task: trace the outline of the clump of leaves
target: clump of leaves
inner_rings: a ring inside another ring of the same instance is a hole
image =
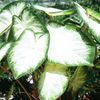
[[[0,13],[0,59],[1,63],[4,61],[8,61],[6,62],[7,68],[11,69],[9,70],[5,70],[11,75],[13,75],[10,80],[16,80],[20,85],[30,99],[32,98],[30,96],[20,83],[18,79],[22,78],[26,75],[27,76],[37,73],[39,68],[43,66],[43,72],[40,73],[40,77],[36,80],[37,82],[36,87],[37,85],[40,100],[54,100],[58,98],[63,94],[66,89],[72,91],[72,95],[76,95],[79,90],[85,83],[87,79],[87,75],[88,71],[85,70],[89,68],[87,67],[91,67],[95,66],[96,68],[96,63],[94,63],[94,62],[97,57],[99,49],[98,48],[100,45],[100,28],[99,17],[96,16],[100,13],[97,13],[91,17],[88,15],[93,13],[87,13],[92,11],[90,10],[86,11],[82,6],[75,2],[73,4],[73,8],[65,9],[64,10],[55,8],[45,7],[35,4],[33,6],[29,6],[26,2],[22,1],[16,1],[14,2],[9,4],[2,9]],[[11,98],[8,96],[13,94],[15,84],[12,84],[10,91],[6,97],[7,98]],[[74,74],[70,71],[72,67],[73,68],[77,69],[76,70]],[[85,29],[84,25],[87,26]],[[98,19],[96,20],[93,19]]]

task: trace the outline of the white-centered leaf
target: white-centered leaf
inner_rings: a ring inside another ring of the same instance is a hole
[[[38,90],[39,92],[39,96],[40,100],[55,100],[62,95],[65,91],[68,85],[69,78],[68,80],[68,77],[65,75],[66,71],[64,66],[63,68],[61,64],[61,66],[58,64],[52,64],[48,63],[50,64],[46,64],[44,73],[41,75],[39,82]]]
[[[63,10],[55,8],[49,8],[38,5],[34,5],[34,8],[40,10],[47,12],[58,12],[63,11]]]
[[[1,35],[10,28],[12,23],[12,19],[13,15],[15,15],[19,16],[25,7],[25,3],[23,2],[14,2],[10,4],[9,4],[3,9],[2,10],[0,13],[0,35]]]
[[[36,33],[40,33],[44,31],[45,31],[45,26],[41,24],[41,23],[38,19],[36,15],[32,14],[34,13],[32,12],[28,9],[26,8],[22,13],[20,17],[19,18],[16,16],[14,16],[13,20],[13,24],[12,29],[14,36],[15,40],[17,40],[25,29],[30,29],[34,31]]]
[[[50,41],[48,53],[48,60],[55,62],[55,63],[59,63],[71,66],[83,65],[87,65],[91,66],[93,65],[93,61],[95,57],[95,47],[91,41],[83,34],[85,33],[81,33],[77,31],[74,27],[68,25],[66,26],[62,26],[55,24],[49,24],[47,27],[48,30],[50,34]]]
[[[46,53],[48,48],[48,35],[47,33],[41,34],[43,33],[37,34],[36,34],[31,30],[27,29],[29,30],[25,30],[22,34],[20,38],[14,43],[12,48],[8,55],[8,60],[9,66],[11,69],[15,78],[16,79],[24,75],[28,74],[32,72],[36,69],[42,64],[46,57]]]
[[[2,60],[5,55],[6,55],[8,51],[11,46],[11,43],[8,43],[3,46],[2,47],[1,49],[0,47],[0,62]]]
[[[100,23],[97,22],[90,18],[89,17],[86,13],[86,10],[82,8],[79,4],[75,2],[75,5],[77,9],[78,13],[82,19],[88,26],[91,33],[100,44]]]

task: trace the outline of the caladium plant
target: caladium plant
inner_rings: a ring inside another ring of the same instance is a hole
[[[38,85],[38,91],[40,100],[55,100],[62,95],[67,88],[70,80],[70,75],[67,74],[68,69],[73,67],[77,68],[86,66],[91,67],[95,66],[94,65],[94,61],[96,57],[98,52],[98,47],[97,49],[98,44],[100,47],[100,23],[96,21],[89,17],[85,10],[82,6],[77,3],[74,3],[75,10],[70,9],[64,10],[59,9],[55,8],[49,8],[38,5],[34,5],[33,8],[31,6],[27,6],[27,3],[21,1],[17,1],[9,4],[1,10],[0,15],[0,62],[5,56],[5,59],[8,63],[8,67],[9,67],[13,74],[13,79],[18,79],[26,75],[31,74],[37,70],[42,65],[44,65],[44,71],[41,75],[37,87]],[[81,23],[78,23],[74,21],[70,22],[70,19],[67,19],[67,22],[62,24],[63,19],[62,18],[58,21],[54,20],[55,18],[62,17],[62,16],[66,17],[66,15],[69,16],[76,16],[77,15],[79,19],[80,20],[88,26],[87,30],[82,31],[82,27]],[[98,20],[98,16],[94,18]],[[44,23],[42,17],[45,18]],[[49,16],[46,19],[45,16]],[[1,41],[3,37],[4,41]],[[36,15],[39,14],[41,15]]]

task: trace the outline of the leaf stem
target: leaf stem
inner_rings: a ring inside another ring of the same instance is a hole
[[[19,84],[26,94],[30,100],[32,100],[26,89],[24,87],[19,80],[16,80],[18,84]]]

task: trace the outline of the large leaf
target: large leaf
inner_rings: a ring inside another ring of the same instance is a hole
[[[12,23],[12,19],[13,15],[15,15],[19,16],[24,8],[25,8],[25,3],[23,2],[14,2],[10,4],[9,4],[3,9],[2,10],[0,13],[0,35],[1,35],[10,28]]]
[[[89,17],[86,13],[85,9],[84,9],[77,3],[75,3],[75,5],[77,9],[78,13],[82,19],[88,26],[91,33],[100,44],[100,23],[99,23],[95,21],[90,18]]]
[[[1,49],[0,47],[0,62],[2,60],[5,55],[6,55],[8,51],[11,46],[11,43],[8,43],[3,46],[2,47]]]
[[[30,10],[26,8],[22,13],[20,17],[19,18],[16,16],[14,16],[13,20],[13,24],[12,29],[14,36],[15,40],[17,40],[25,29],[30,29],[34,31],[36,33],[41,33],[42,32],[43,34],[43,31],[47,31],[44,25],[42,24],[41,23],[37,17],[37,16],[33,14]]]
[[[93,61],[95,57],[95,46],[91,42],[84,34],[84,33],[79,32],[75,29],[77,28],[70,25],[64,26],[63,26],[56,24],[49,24],[47,27],[48,31],[49,29],[50,37],[50,43],[48,53],[48,60],[52,61],[56,63],[59,63],[64,64],[69,66],[86,65],[93,66]]]
[[[51,7],[47,8],[49,7],[45,7],[38,5],[34,5],[34,8],[45,12],[46,13],[51,16],[55,16],[68,15],[74,14],[76,12],[72,9],[68,10],[63,10],[55,8],[49,8]]]
[[[46,53],[48,48],[48,34],[46,33],[42,34],[44,33],[41,33],[35,34],[34,31],[27,29],[29,30],[25,30],[22,34],[20,38],[14,43],[12,48],[8,55],[8,62],[9,66],[11,69],[13,73],[15,79],[27,74],[31,73],[36,69],[42,64],[46,57]]]
[[[55,100],[63,94],[67,87],[68,83],[68,76],[66,76],[66,67],[64,65],[51,63],[52,62],[47,62],[49,63],[46,63],[44,72],[41,76],[39,82],[38,90],[39,92],[39,96],[40,100]]]

